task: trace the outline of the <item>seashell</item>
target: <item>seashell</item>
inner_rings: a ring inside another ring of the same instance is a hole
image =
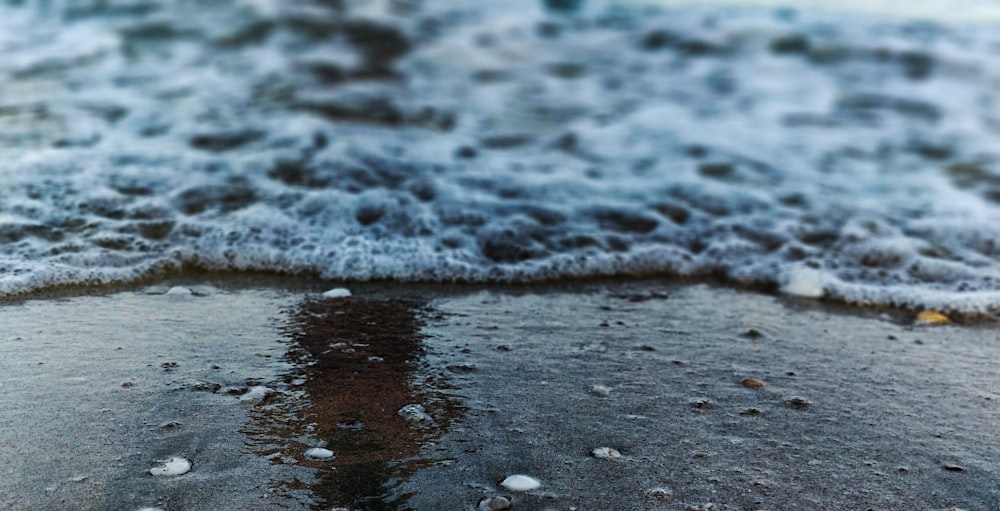
[[[322,293],[322,297],[327,298],[343,298],[352,296],[351,290],[344,288],[335,288],[329,290]]]
[[[622,457],[621,453],[617,450],[609,447],[600,447],[595,449],[590,453],[595,457],[601,459],[621,459]]]
[[[515,474],[509,476],[502,481],[500,485],[509,490],[514,491],[529,491],[539,488],[541,485],[540,481],[530,476],[519,474]]]
[[[161,465],[148,470],[153,476],[164,477],[178,476],[186,473],[190,471],[192,467],[191,461],[182,457],[171,457]]]
[[[323,461],[330,460],[335,457],[333,451],[324,448],[320,448],[311,448],[305,451],[303,455],[307,458],[312,460]]]
[[[477,509],[480,511],[499,511],[508,509],[512,506],[508,498],[500,496],[491,497],[485,498],[479,501]]]
[[[915,323],[919,325],[932,326],[944,325],[951,324],[951,320],[947,316],[940,312],[932,310],[924,310],[917,314]]]

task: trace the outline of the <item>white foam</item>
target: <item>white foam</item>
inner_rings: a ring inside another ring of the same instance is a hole
[[[590,2],[573,25],[552,21],[535,0],[470,4],[453,0],[425,3],[411,19],[374,4],[338,16],[360,16],[404,37],[423,31],[417,19],[456,19],[388,65],[402,80],[345,79],[366,66],[366,52],[340,37],[312,39],[284,19],[304,14],[321,20],[326,11],[266,1],[219,3],[197,9],[153,0],[158,23],[191,37],[143,40],[143,15],[67,17],[71,4],[0,6],[0,54],[13,56],[0,70],[0,140],[5,148],[0,180],[0,296],[59,286],[131,282],[191,270],[311,273],[336,282],[359,280],[514,282],[660,274],[722,277],[736,283],[773,286],[795,296],[975,312],[1000,312],[1000,204],[993,122],[1000,110],[988,104],[999,36],[988,30],[939,26],[926,38],[904,22],[809,12],[786,19],[771,12],[705,6],[658,12],[624,2],[608,17],[601,1]],[[232,35],[262,23],[276,28],[264,41],[231,42]],[[703,53],[691,54],[659,33],[704,43]],[[571,36],[549,37],[537,28],[544,21]],[[199,288],[176,288],[168,296],[200,296]]]
[[[786,275],[784,284],[781,287],[781,291],[787,294],[810,298],[820,298],[824,296],[825,292],[825,282],[826,278],[823,272],[816,269],[797,267],[790,270]]]

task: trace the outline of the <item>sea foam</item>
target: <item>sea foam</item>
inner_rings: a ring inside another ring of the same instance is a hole
[[[398,8],[382,1],[338,9],[323,2],[216,2],[201,6],[149,0],[130,8],[99,3],[59,2],[0,6],[0,79],[0,140],[5,148],[0,177],[0,294],[16,294],[58,285],[124,282],[191,269],[309,273],[336,280],[523,282],[603,276],[708,276],[839,301],[993,313],[1000,307],[1000,154],[994,149],[1000,102],[994,88],[998,37],[992,30],[842,15],[716,7],[663,9],[595,1],[574,15],[551,13],[526,0],[487,4],[440,0]]]

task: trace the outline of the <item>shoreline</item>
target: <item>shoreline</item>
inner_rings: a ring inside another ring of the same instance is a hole
[[[323,504],[315,492],[325,473],[349,469],[351,437],[323,436],[344,423],[343,412],[371,400],[382,415],[361,423],[382,442],[412,433],[420,441],[402,449],[374,449],[396,471],[378,502],[403,502],[414,509],[474,509],[480,497],[505,496],[516,509],[687,509],[712,503],[715,510],[744,509],[1000,509],[1000,476],[993,418],[1000,412],[1000,379],[989,365],[1000,357],[998,334],[976,326],[914,327],[903,312],[871,311],[696,283],[618,280],[551,286],[430,286],[377,283],[349,285],[356,296],[341,303],[336,325],[316,347],[367,335],[387,339],[384,329],[408,316],[376,312],[401,297],[421,296],[433,312],[418,315],[423,326],[407,335],[421,341],[404,357],[372,373],[392,352],[368,342],[352,356],[314,366],[290,358],[289,311],[301,310],[304,296],[330,287],[329,283],[289,279],[201,279],[207,293],[180,297],[152,293],[195,281],[184,278],[107,293],[37,298],[1,305],[7,320],[0,330],[5,400],[0,401],[3,458],[23,460],[7,467],[0,503],[11,510],[67,505],[75,509],[306,509]],[[396,414],[402,401],[421,403],[435,419],[459,412],[428,437]],[[187,454],[195,463],[191,472],[168,481],[145,472],[160,458]],[[513,473],[527,473],[543,481],[540,489],[518,494],[496,484]],[[253,384],[272,387],[277,397],[247,406],[228,387],[247,389]],[[326,441],[343,464],[303,460],[300,450]],[[362,390],[378,379],[397,387],[399,400],[365,399]],[[345,304],[372,305],[383,330],[349,322],[368,314]],[[360,375],[359,383],[335,391],[337,371]],[[595,459],[590,453],[601,446],[618,450],[622,459]],[[375,504],[337,503],[330,497],[325,504],[375,510]],[[285,432],[259,419],[263,414],[286,422]],[[324,405],[328,415],[288,414]],[[73,424],[51,422],[73,409]],[[740,384],[747,377],[765,383],[757,389]],[[309,363],[322,359],[324,349],[313,349]]]

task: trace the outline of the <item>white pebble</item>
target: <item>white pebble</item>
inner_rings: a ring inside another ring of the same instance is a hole
[[[181,457],[172,457],[159,466],[149,469],[150,473],[155,476],[160,477],[178,476],[186,473],[191,470],[192,464],[188,459]]]
[[[194,294],[191,289],[181,286],[174,286],[169,289],[164,295],[177,297],[190,296]]]
[[[609,387],[601,385],[593,385],[590,389],[590,393],[595,396],[602,397],[609,397],[611,390]]]
[[[325,298],[341,298],[353,296],[350,290],[345,288],[335,288],[327,291],[321,295]]]
[[[424,425],[433,422],[431,416],[427,413],[422,405],[418,404],[411,404],[403,407],[398,411],[398,415],[408,422],[418,425]]]
[[[541,485],[540,481],[532,477],[521,474],[515,474],[510,476],[509,476],[500,483],[506,489],[513,491],[529,491],[539,488]]]
[[[592,453],[593,456],[600,459],[618,459],[623,458],[621,454],[618,450],[608,447],[600,447],[593,450]]]
[[[309,459],[316,460],[329,460],[334,458],[334,454],[333,451],[323,448],[310,448],[304,452],[304,456]]]

